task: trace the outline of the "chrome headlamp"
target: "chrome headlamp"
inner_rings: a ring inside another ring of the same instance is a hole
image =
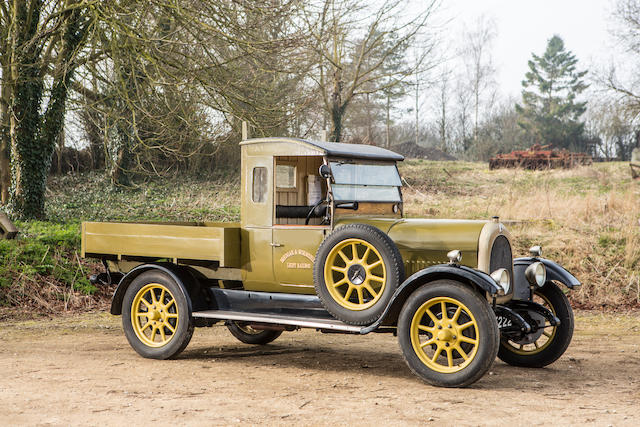
[[[535,262],[529,265],[525,271],[525,276],[528,282],[533,286],[542,287],[546,282],[546,268],[542,262]]]
[[[511,285],[510,281],[510,277],[509,273],[507,269],[502,268],[495,271],[490,275],[493,279],[500,287],[499,295],[505,295],[509,293]]]
[[[449,260],[449,264],[458,264],[460,263],[462,259],[462,255],[461,251],[457,250],[453,250],[447,253],[447,257]]]
[[[537,258],[542,256],[542,250],[541,246],[532,246],[529,250],[531,257]]]

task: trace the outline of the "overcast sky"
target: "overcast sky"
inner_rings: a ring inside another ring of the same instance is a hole
[[[439,13],[441,19],[450,19],[451,32],[444,31],[443,38],[459,37],[465,27],[472,27],[479,17],[484,15],[495,20],[497,27],[497,36],[494,44],[493,55],[498,74],[499,91],[505,95],[520,96],[521,82],[527,69],[527,62],[531,57],[531,53],[543,54],[548,39],[557,34],[563,38],[566,48],[572,51],[579,60],[579,69],[590,68],[595,65],[604,67],[613,58],[620,59],[620,52],[615,53],[613,39],[608,31],[614,24],[610,16],[615,4],[614,0],[539,0],[535,1],[513,0],[444,0]]]

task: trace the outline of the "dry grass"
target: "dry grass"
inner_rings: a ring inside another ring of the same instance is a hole
[[[516,255],[525,255],[532,244],[542,244],[546,257],[556,260],[583,281],[583,288],[572,295],[573,302],[582,307],[615,309],[625,307],[640,307],[640,274],[638,270],[640,258],[640,183],[631,179],[627,163],[602,163],[570,170],[528,171],[506,169],[491,171],[484,164],[466,163],[427,162],[411,160],[401,167],[401,172],[410,186],[404,191],[407,216],[422,216],[442,218],[487,218],[495,214],[508,224],[515,239]]]
[[[115,286],[101,287],[94,293],[89,295],[64,285],[51,277],[41,276],[35,278],[25,275],[20,275],[16,281],[16,285],[3,289],[2,296],[7,305],[0,306],[0,322],[6,319],[27,318],[56,315],[63,313],[73,313],[100,310],[104,311],[108,310]]]

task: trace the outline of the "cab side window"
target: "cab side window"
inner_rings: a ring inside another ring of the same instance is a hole
[[[258,203],[262,203],[266,202],[267,194],[267,167],[255,167],[253,170],[253,175],[252,198],[253,202]]]

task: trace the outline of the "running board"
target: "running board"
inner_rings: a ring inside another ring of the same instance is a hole
[[[240,321],[273,324],[296,326],[302,328],[310,328],[329,331],[357,333],[362,335],[364,327],[350,325],[335,319],[320,318],[304,316],[298,316],[277,314],[265,313],[257,313],[238,311],[212,310],[192,312],[193,318],[207,318],[221,320],[235,320]]]

